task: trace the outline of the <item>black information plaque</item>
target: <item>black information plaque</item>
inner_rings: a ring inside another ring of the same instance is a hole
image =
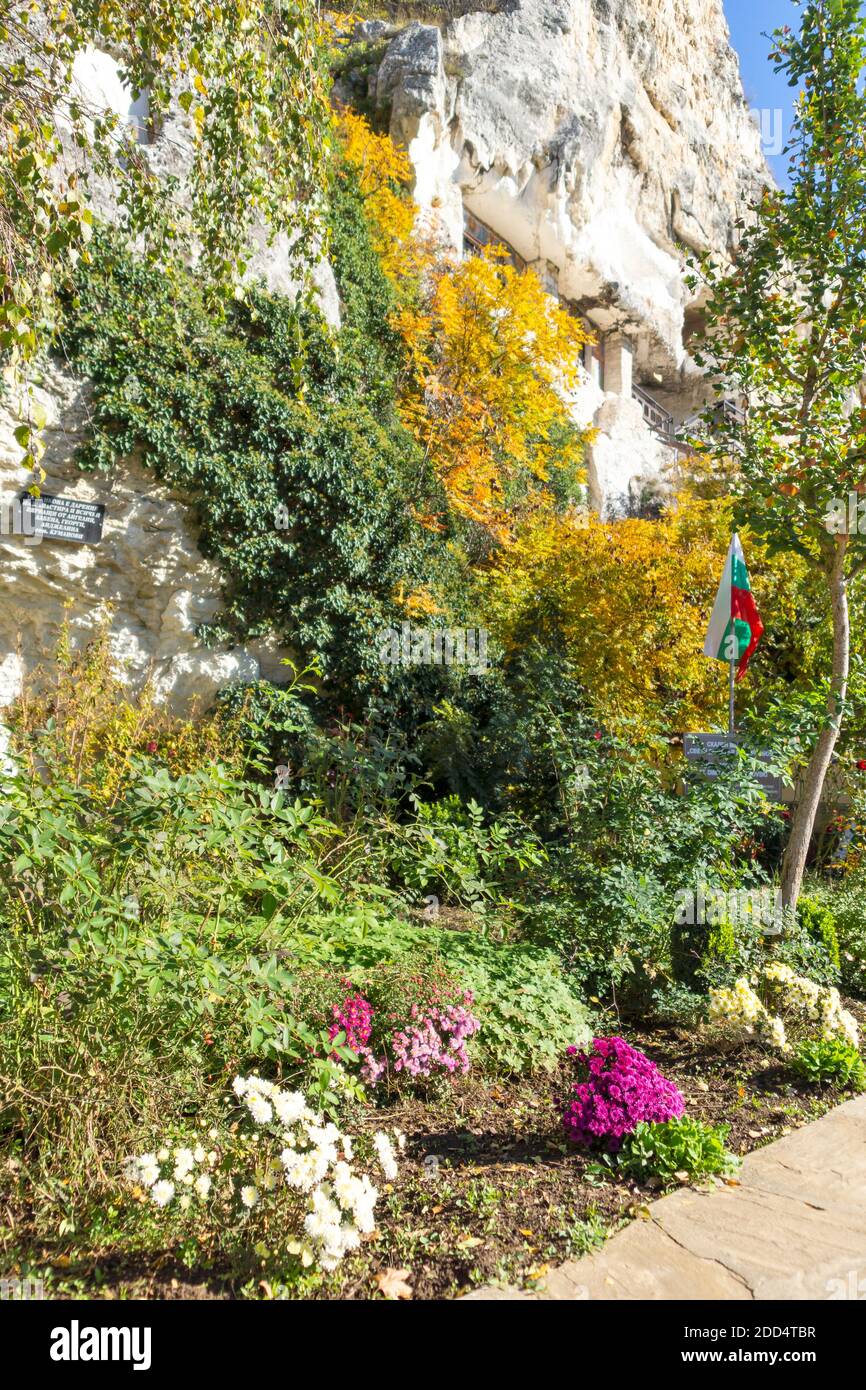
[[[712,779],[718,775],[718,765],[720,761],[736,752],[739,745],[739,736],[722,733],[686,733],[684,737],[684,752],[687,759],[698,764],[707,776]],[[783,783],[779,777],[768,772],[752,773],[755,780],[772,799],[783,800]],[[769,753],[759,753],[758,757],[763,761],[769,759]]]
[[[21,499],[23,520],[30,534],[37,534],[47,540],[61,540],[79,544],[96,544],[102,539],[105,505],[84,501],[74,498],[43,493],[37,499],[25,493]]]

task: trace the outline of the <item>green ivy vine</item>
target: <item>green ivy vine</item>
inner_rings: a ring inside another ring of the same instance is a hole
[[[369,242],[359,194],[347,169],[333,181],[330,212],[330,253],[342,299],[343,327],[333,333],[309,297],[299,303],[258,290],[219,317],[208,312],[203,287],[191,272],[171,284],[124,251],[114,235],[102,230],[94,240],[93,264],[81,270],[65,316],[61,347],[93,383],[93,430],[79,457],[83,468],[110,470],[121,457],[137,454],[161,482],[183,490],[194,502],[202,552],[217,562],[224,578],[224,611],[201,635],[209,643],[273,635],[306,661],[317,660],[330,690],[351,707],[363,693],[389,686],[377,657],[376,633],[404,618],[392,595],[426,584],[455,593],[456,560],[447,539],[419,527],[411,512],[444,508],[434,475],[395,413],[395,379],[401,364],[400,344],[386,322],[394,295]]]

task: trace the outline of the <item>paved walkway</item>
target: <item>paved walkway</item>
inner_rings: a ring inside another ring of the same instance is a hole
[[[677,1299],[712,1300],[866,1298],[866,1094],[841,1105],[823,1117],[746,1157],[739,1174],[740,1185],[716,1188],[706,1193],[685,1187],[651,1204],[649,1219],[638,1219],[609,1239],[599,1251],[551,1271],[535,1296],[512,1289],[484,1288],[467,1297],[474,1300],[540,1298],[563,1300]]]

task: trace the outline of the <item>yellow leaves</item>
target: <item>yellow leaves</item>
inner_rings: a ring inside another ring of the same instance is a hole
[[[408,155],[394,144],[388,136],[375,133],[363,118],[347,108],[340,113],[337,125],[345,157],[356,172],[361,193],[364,198],[374,247],[388,276],[396,283],[419,271],[422,247],[414,245],[413,231],[417,210],[407,190],[411,182],[412,170]]]
[[[362,117],[346,109],[340,114],[338,127],[346,159],[357,173],[373,242],[386,274],[404,295],[404,301],[392,314],[391,323],[405,344],[407,367],[399,408],[404,423],[431,459],[453,509],[505,541],[515,520],[506,509],[506,492],[517,481],[524,494],[549,477],[553,466],[579,471],[586,440],[569,419],[568,397],[578,383],[586,334],[580,323],[545,292],[534,272],[516,270],[501,247],[488,247],[483,254],[456,264],[418,225],[418,211],[407,191],[412,171],[407,155],[386,136],[374,133]]]
[[[401,402],[402,417],[432,459],[453,508],[505,539],[512,523],[503,506],[506,487],[522,472],[541,482],[553,466],[580,468],[585,441],[568,417],[566,396],[578,380],[582,351],[586,337],[579,323],[552,301],[533,272],[518,272],[497,248],[458,264],[444,263],[431,272],[426,314],[403,309],[392,321],[406,343],[414,377]]]
[[[425,529],[435,533],[441,534],[445,532],[447,528],[440,515],[435,514],[431,512],[421,512],[416,509],[414,505],[410,504],[410,511],[413,518],[417,523]]]
[[[485,579],[492,629],[507,648],[516,644],[529,623],[545,637],[561,642],[601,713],[614,728],[631,719],[645,733],[663,721],[668,728],[698,728],[718,707],[721,697],[717,670],[702,654],[704,636],[729,537],[729,519],[725,504],[683,499],[658,520],[627,519],[603,522],[593,515],[569,514],[557,516],[550,505],[537,505]]]
[[[375,133],[364,118],[345,107],[340,113],[338,126],[346,157],[351,164],[357,169],[362,193],[367,195],[377,190],[391,179],[408,187],[411,180],[411,164],[407,153],[394,144],[388,136]]]
[[[424,587],[407,595],[404,592],[404,587],[402,583],[392,597],[395,605],[403,609],[411,619],[422,616],[441,614],[442,609],[428,588]]]

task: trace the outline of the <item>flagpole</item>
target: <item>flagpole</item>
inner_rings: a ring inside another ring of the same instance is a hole
[[[728,730],[729,736],[733,737],[735,733],[735,697],[734,693],[735,671],[735,662],[736,658],[732,655],[729,661],[729,726]]]

